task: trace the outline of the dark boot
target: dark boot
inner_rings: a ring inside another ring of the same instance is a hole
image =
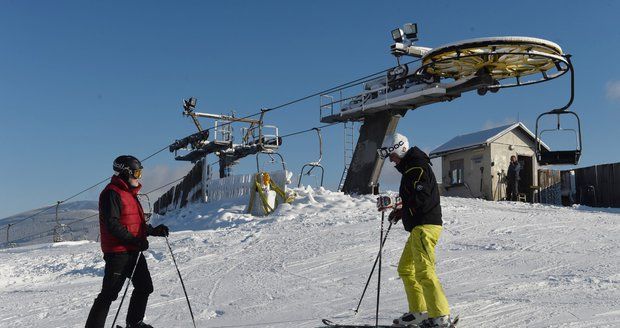
[[[129,324],[125,327],[127,328],[154,328],[154,327],[150,325],[143,322],[144,321],[139,321],[138,323],[132,324],[131,325]]]

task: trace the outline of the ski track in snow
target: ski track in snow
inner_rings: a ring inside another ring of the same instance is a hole
[[[169,239],[183,277],[199,327],[320,327],[320,317],[350,323],[374,323],[376,292],[376,273],[357,316],[353,314],[378,250],[380,217],[373,196],[352,197],[324,190],[298,189],[299,197],[292,205],[282,205],[271,217],[257,218],[244,213],[242,201],[195,205],[156,220],[169,225],[174,230]],[[454,313],[461,316],[461,327],[620,327],[620,212],[616,209],[568,208],[507,202],[490,202],[474,199],[442,198],[445,228],[437,248],[437,270]],[[91,305],[100,289],[104,264],[98,242],[66,242],[0,250],[0,327],[83,327]],[[159,327],[191,327],[191,319],[178,277],[164,239],[150,237],[150,250],[145,252],[155,286],[145,320]],[[384,248],[380,321],[387,323],[407,310],[405,296],[396,268],[407,234],[400,223],[393,227]],[[118,307],[118,301],[111,306],[107,324],[109,326]],[[124,324],[127,298],[119,317]]]

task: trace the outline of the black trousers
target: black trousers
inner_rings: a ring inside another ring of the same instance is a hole
[[[153,292],[153,287],[151,277],[144,256],[137,252],[126,252],[124,253],[108,253],[104,254],[105,266],[105,270],[102,287],[101,291],[95,300],[88,317],[86,324],[86,328],[103,328],[112,302],[117,299],[119,293],[123,288],[126,278],[129,278],[135,265],[136,267],[132,282],[134,289],[131,296],[125,324],[132,325],[142,320],[144,316],[149,295]]]
[[[510,179],[507,183],[506,198],[506,200],[515,201],[519,200],[518,199],[518,181],[510,181]]]

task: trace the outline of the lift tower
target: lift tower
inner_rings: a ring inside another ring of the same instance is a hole
[[[398,28],[391,31],[394,42],[390,47],[391,53],[396,57],[398,65],[386,71],[384,76],[364,81],[361,93],[348,86],[321,95],[320,120],[325,123],[358,121],[362,123],[352,160],[348,168],[342,190],[346,193],[368,194],[379,192],[377,183],[384,162],[376,152],[387,135],[395,132],[400,118],[409,110],[435,103],[453,100],[465,92],[476,90],[481,97],[489,91],[495,93],[500,89],[539,83],[556,78],[571,70],[569,55],[565,55],[557,44],[541,39],[526,37],[496,37],[467,40],[446,45],[433,49],[414,45],[417,39],[417,24],[405,24],[402,29]],[[402,65],[401,59],[405,56],[419,59]],[[420,62],[419,67],[410,67],[415,62]]]

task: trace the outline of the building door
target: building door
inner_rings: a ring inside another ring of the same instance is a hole
[[[533,194],[532,191],[531,186],[533,186],[533,158],[530,156],[526,156],[518,155],[518,161],[521,165],[520,178],[518,189],[519,193],[524,193],[528,202],[532,201]]]

